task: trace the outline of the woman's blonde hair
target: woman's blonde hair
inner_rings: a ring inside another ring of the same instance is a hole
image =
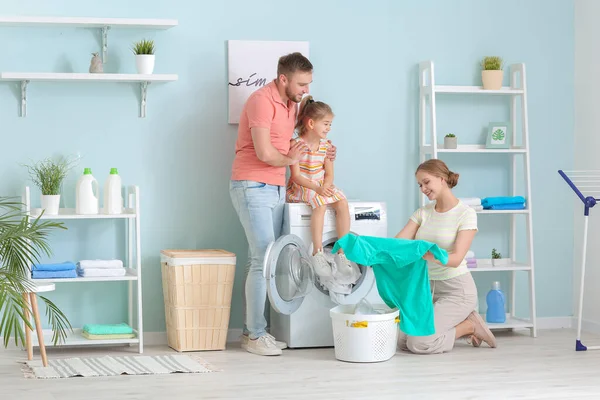
[[[458,182],[459,176],[457,173],[450,171],[446,164],[442,161],[438,159],[429,159],[418,166],[415,175],[420,171],[422,171],[443,179],[447,182],[449,188],[452,188],[456,186]]]
[[[314,101],[312,96],[308,95],[301,101],[299,108],[299,112],[296,125],[295,127],[299,136],[303,135],[306,130],[305,124],[308,119],[320,120],[328,116],[334,116],[331,107],[325,103],[320,101]]]

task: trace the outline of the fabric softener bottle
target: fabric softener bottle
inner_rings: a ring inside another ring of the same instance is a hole
[[[500,288],[500,282],[496,281],[492,285],[492,289],[488,293],[486,297],[487,306],[486,319],[487,323],[503,323],[506,321],[505,306],[505,295]]]

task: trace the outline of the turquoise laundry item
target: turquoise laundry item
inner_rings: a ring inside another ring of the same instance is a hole
[[[499,197],[486,197],[481,200],[481,204],[484,208],[488,208],[491,206],[505,204],[516,204],[525,203],[526,199],[521,196],[503,196]]]
[[[92,335],[104,335],[125,334],[129,334],[133,333],[133,329],[129,325],[125,323],[121,323],[119,324],[85,324],[83,327],[83,332],[86,332]]]
[[[365,236],[359,236],[349,233],[338,240],[333,249],[334,254],[339,248],[343,249],[348,259],[359,264],[372,267],[374,272],[377,286],[380,295],[388,307],[398,308],[400,312],[400,329],[409,336],[427,336],[435,333],[433,306],[428,275],[427,262],[422,258],[429,250],[441,264],[448,264],[448,253],[437,245],[427,241]]]

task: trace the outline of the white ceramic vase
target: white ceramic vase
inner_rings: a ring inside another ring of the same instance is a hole
[[[60,195],[41,195],[41,207],[45,215],[58,215],[59,211],[60,199]]]
[[[138,74],[152,74],[154,69],[155,61],[155,55],[141,54],[143,55],[136,55],[136,67]]]

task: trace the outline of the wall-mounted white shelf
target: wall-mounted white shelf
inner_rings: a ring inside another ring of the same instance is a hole
[[[141,19],[119,18],[70,17],[46,17],[24,16],[0,16],[0,26],[11,26],[15,27],[22,26],[61,27],[86,28],[98,28],[101,30],[102,46],[102,58],[105,63],[107,59],[108,41],[108,32],[112,27],[119,28],[154,29],[164,30],[174,27],[178,25],[178,20],[170,19]]]
[[[101,28],[106,26],[127,28],[150,29],[168,29],[178,25],[178,20],[172,19],[142,19],[120,18],[73,17],[32,16],[0,16],[0,25],[7,26],[62,26],[90,28]]]
[[[20,72],[0,72],[0,80],[7,81],[17,81],[21,82],[21,117],[27,116],[27,86],[31,81],[50,82],[111,82],[140,83],[141,98],[140,99],[140,117],[144,118],[146,115],[147,93],[147,85],[153,82],[170,82],[178,80],[178,75],[174,74],[121,74],[99,73],[95,74],[89,73],[42,73]]]
[[[68,283],[101,282],[133,281],[137,280],[138,276],[136,270],[132,268],[126,268],[126,275],[122,276],[89,277],[81,277],[79,276],[75,278],[56,278],[32,279],[33,282],[48,283]]]

